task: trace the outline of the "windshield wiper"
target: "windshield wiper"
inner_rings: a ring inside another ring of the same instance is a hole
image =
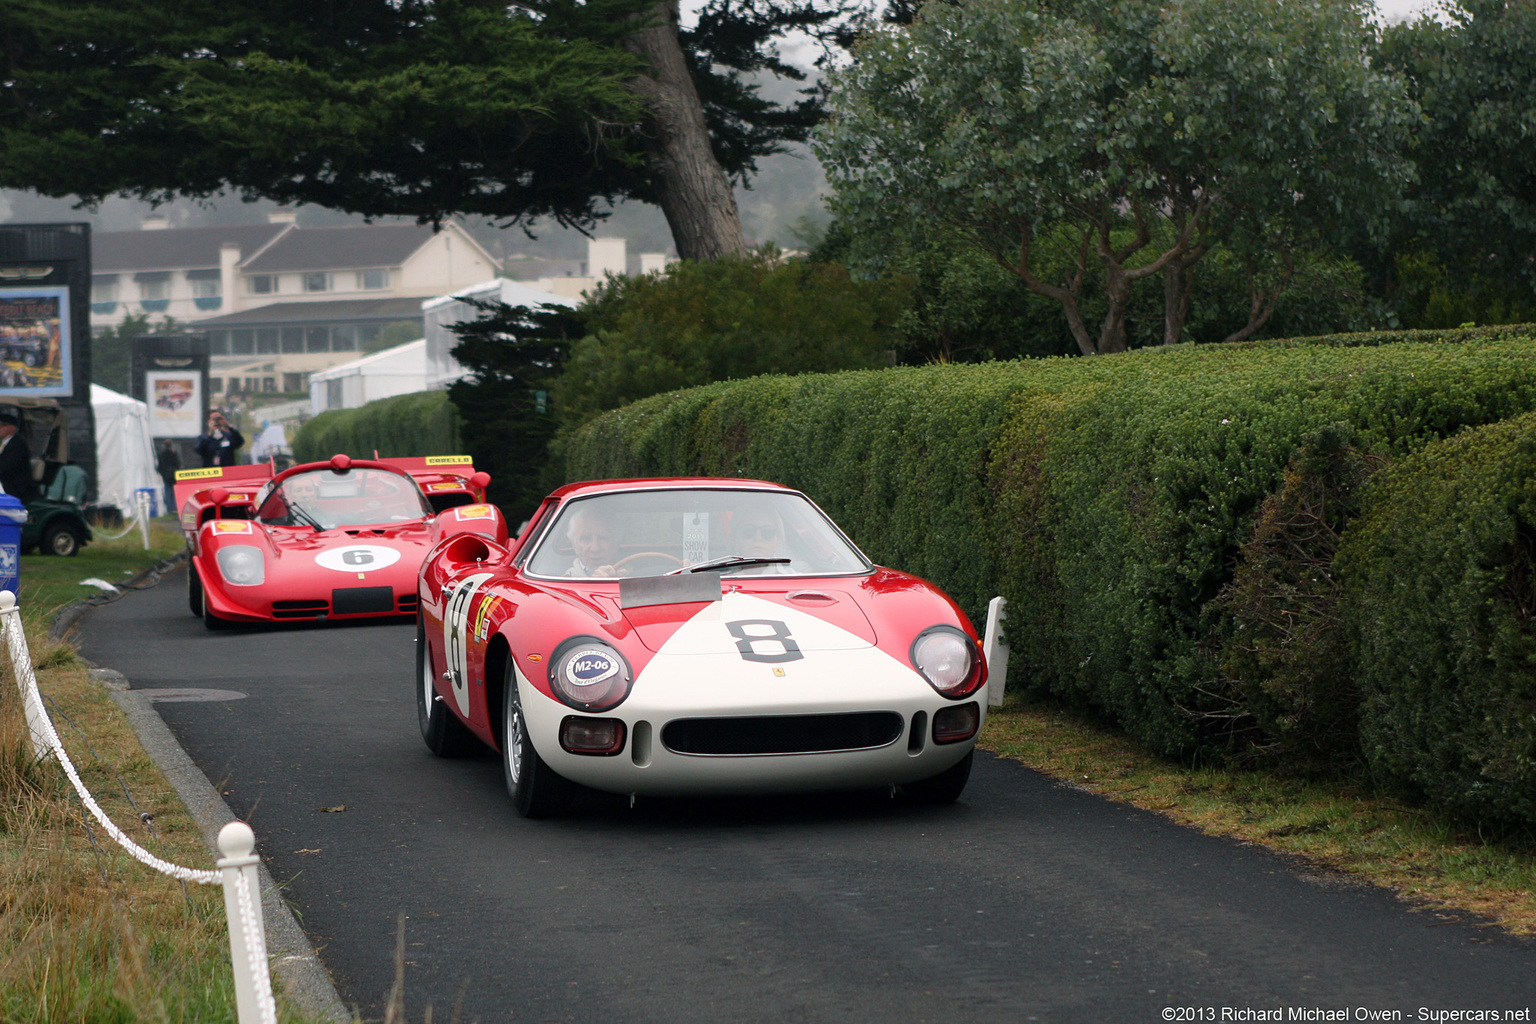
[[[792,560],[788,557],[753,557],[738,555],[732,555],[706,561],[698,564],[669,571],[666,575],[677,575],[683,573],[696,573],[725,568],[734,568],[751,565],[786,564]]]
[[[300,506],[290,501],[288,507],[290,518],[297,520],[302,524],[312,527],[317,532],[322,532],[324,528],[313,516]]]

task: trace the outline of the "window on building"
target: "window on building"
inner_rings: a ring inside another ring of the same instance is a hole
[[[278,354],[280,350],[280,331],[276,328],[263,328],[256,331],[256,353],[261,354]]]
[[[356,271],[356,288],[366,290],[374,290],[387,289],[389,285],[389,271],[385,268]]]
[[[119,283],[116,275],[102,275],[92,277],[91,300],[92,306],[102,304],[115,305],[119,297]]]
[[[222,283],[218,271],[194,270],[187,273],[188,282],[196,308],[207,311],[218,309],[222,306]]]
[[[380,325],[358,325],[357,330],[357,349],[367,349],[378,340],[382,329]]]
[[[230,331],[230,355],[247,355],[254,354],[255,349],[254,336],[254,331],[247,329],[235,329]]]
[[[219,394],[223,393],[224,387],[223,377],[209,377],[209,383],[210,391],[215,394]]]
[[[283,382],[283,391],[290,393],[307,391],[307,374],[299,373],[285,373],[282,378]]]
[[[262,378],[252,376],[244,378],[242,390],[246,393],[255,393],[260,389]]]
[[[303,275],[303,287],[306,292],[322,292],[331,290],[331,274],[327,272],[310,272]]]
[[[207,332],[209,344],[209,351],[211,355],[229,355],[229,343],[228,332],[223,330],[212,330]]]
[[[322,326],[305,328],[305,352],[327,352],[331,350],[330,345],[329,328]]]
[[[281,331],[281,353],[302,353],[304,349],[304,329],[300,327],[283,327]]]
[[[271,393],[275,393],[277,389],[276,382],[276,378],[270,376],[262,377],[262,382],[261,387],[263,392]]]
[[[357,342],[357,328],[352,325],[339,325],[332,328],[331,335],[331,350],[339,352],[355,351],[358,347]]]
[[[246,278],[248,294],[272,294],[278,292],[276,275],[253,275]]]

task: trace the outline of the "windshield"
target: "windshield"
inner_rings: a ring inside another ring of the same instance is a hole
[[[277,483],[258,497],[257,518],[266,524],[327,529],[343,526],[386,524],[420,519],[432,514],[416,483],[407,475],[381,469],[355,468],[342,472],[327,468],[298,473]]]
[[[657,575],[729,560],[735,563],[718,566],[725,575],[776,575],[825,576],[870,572],[871,566],[814,505],[800,495],[780,492],[693,488],[648,491],[626,491],[567,502],[528,558],[526,571],[537,576],[601,578]]]

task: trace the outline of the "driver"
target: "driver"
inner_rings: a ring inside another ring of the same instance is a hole
[[[613,577],[619,574],[613,563],[617,560],[618,542],[612,516],[603,510],[585,504],[574,510],[566,538],[571,542],[576,557],[566,575],[572,577]]]
[[[780,550],[784,536],[783,523],[776,513],[766,509],[748,508],[735,513],[727,525],[728,550],[731,554],[754,558],[769,558],[782,557]],[[772,563],[759,567],[743,569],[742,573],[759,574],[785,574],[790,571],[786,563]]]

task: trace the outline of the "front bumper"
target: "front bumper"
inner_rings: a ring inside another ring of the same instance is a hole
[[[941,745],[933,740],[934,713],[969,703],[977,704],[978,733],[987,709],[981,693],[957,702],[940,697],[915,671],[876,651],[829,651],[814,656],[815,667],[791,666],[779,677],[767,665],[744,669],[739,658],[707,656],[657,656],[636,681],[629,697],[611,712],[587,716],[542,693],[518,672],[519,689],[530,737],[541,758],[557,773],[577,783],[603,791],[661,796],[712,795],[853,789],[913,782],[936,775],[962,760],[975,746],[975,737]],[[614,755],[575,754],[563,749],[557,737],[567,716],[620,719],[626,727],[625,746]],[[766,736],[776,751],[794,745],[783,740],[803,728],[807,745],[825,745],[839,736],[864,737],[851,742],[879,744],[808,752],[690,753],[677,748],[716,750],[751,747],[751,737]]]

